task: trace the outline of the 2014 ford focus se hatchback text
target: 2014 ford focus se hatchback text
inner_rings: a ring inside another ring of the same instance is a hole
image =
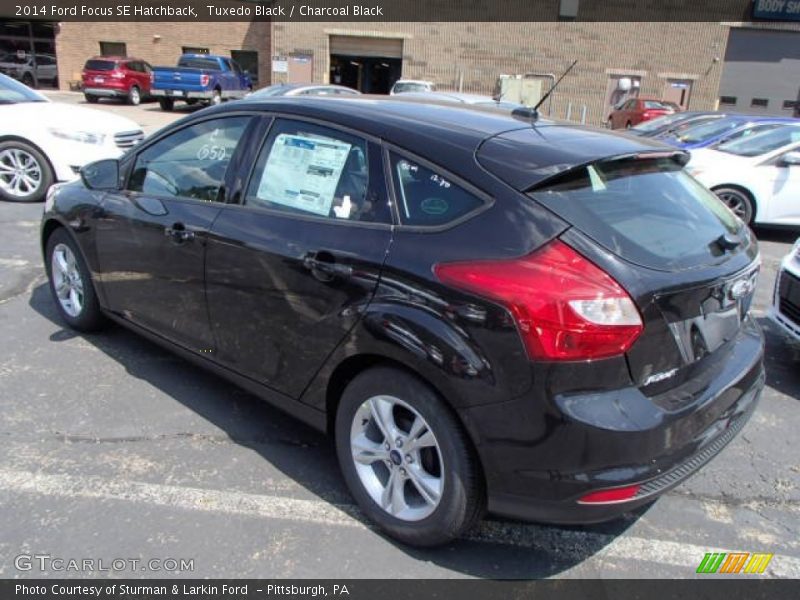
[[[484,513],[555,523],[603,521],[650,502],[710,461],[751,417],[764,382],[762,333],[748,314],[759,266],[758,246],[747,227],[682,169],[686,154],[654,142],[599,130],[519,118],[498,111],[370,98],[310,98],[244,101],[200,111],[171,125],[118,160],[97,162],[82,171],[82,180],[50,190],[40,238],[54,301],[63,320],[79,331],[94,331],[110,318],[213,370],[333,437],[344,479],[365,514],[394,538],[415,545],[441,544],[467,531]]]

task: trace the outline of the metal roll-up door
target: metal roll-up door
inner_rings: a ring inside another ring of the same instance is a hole
[[[351,36],[344,36],[332,35],[330,38],[330,55],[337,55],[368,57],[391,58],[402,59],[403,40],[399,38],[386,38]]]

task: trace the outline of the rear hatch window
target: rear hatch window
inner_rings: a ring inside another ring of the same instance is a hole
[[[93,60],[95,59],[86,61],[84,69],[92,71],[111,71],[115,69],[116,65],[116,61],[100,60]]]
[[[675,271],[722,263],[736,252],[736,245],[743,225],[714,194],[707,190],[685,172],[673,158],[628,158],[620,160],[606,160],[579,167],[548,180],[528,194],[610,251],[630,262],[649,268],[665,271]]]

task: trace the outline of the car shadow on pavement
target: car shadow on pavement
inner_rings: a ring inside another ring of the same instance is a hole
[[[46,283],[33,288],[29,304],[34,311],[61,328],[50,336],[50,341],[56,344],[80,337],[124,367],[129,376],[142,380],[183,405],[222,431],[231,442],[255,451],[272,466],[323,501],[346,507],[346,511],[370,526],[357,510],[340,474],[332,440],[223,379],[200,368],[123,327],[111,324],[101,333],[85,335],[66,328],[56,311]],[[630,515],[602,525],[565,527],[517,523],[494,519],[483,522],[469,537],[436,549],[419,549],[405,546],[376,533],[411,557],[465,575],[483,578],[538,578],[552,576],[574,567],[601,550],[629,528],[650,506]],[[192,436],[191,432],[180,432],[178,436]]]
[[[762,226],[754,228],[758,241],[767,241],[771,242],[793,244],[800,236],[800,232],[795,228],[766,227]]]

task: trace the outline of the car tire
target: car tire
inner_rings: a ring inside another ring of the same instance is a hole
[[[90,273],[75,241],[65,228],[57,228],[47,240],[45,265],[51,293],[60,316],[72,329],[84,332],[98,331],[106,322],[100,307]]]
[[[195,98],[189,98],[191,99],[186,99],[185,103],[186,101],[187,106],[193,106],[197,104],[198,100]]]
[[[477,458],[470,442],[457,418],[432,389],[413,375],[392,367],[375,367],[361,373],[349,383],[343,394],[336,413],[335,434],[337,454],[343,475],[352,494],[365,514],[391,537],[409,545],[427,547],[447,543],[468,531],[483,515],[485,504],[484,484]],[[356,453],[362,458],[356,461]]]
[[[159,98],[159,104],[162,111],[172,111],[174,108],[174,100],[170,98]]]
[[[138,86],[135,85],[130,88],[127,98],[127,103],[133,106],[138,106],[141,102],[141,92]]]
[[[33,76],[29,73],[25,73],[22,78],[21,81],[23,84],[31,88],[34,88],[35,84],[35,82]]]
[[[11,202],[38,202],[44,199],[49,188],[54,182],[54,173],[47,158],[35,147],[25,142],[16,140],[11,140],[0,143],[0,199]],[[21,169],[25,177],[20,179],[18,173]]]
[[[626,129],[630,129],[632,127],[632,123],[629,121],[628,121],[625,126]]]
[[[612,130],[613,128],[614,130],[613,121],[610,117],[606,122],[605,124],[607,129]]]
[[[84,96],[87,103],[94,104],[98,103],[99,99],[99,97],[93,95],[87,94],[84,95]]]
[[[734,187],[723,186],[717,187],[712,190],[723,203],[746,224],[752,225],[755,215],[755,203],[751,194],[742,188]]]
[[[217,89],[213,89],[212,96],[209,102],[209,106],[216,106],[222,103],[221,90]]]

